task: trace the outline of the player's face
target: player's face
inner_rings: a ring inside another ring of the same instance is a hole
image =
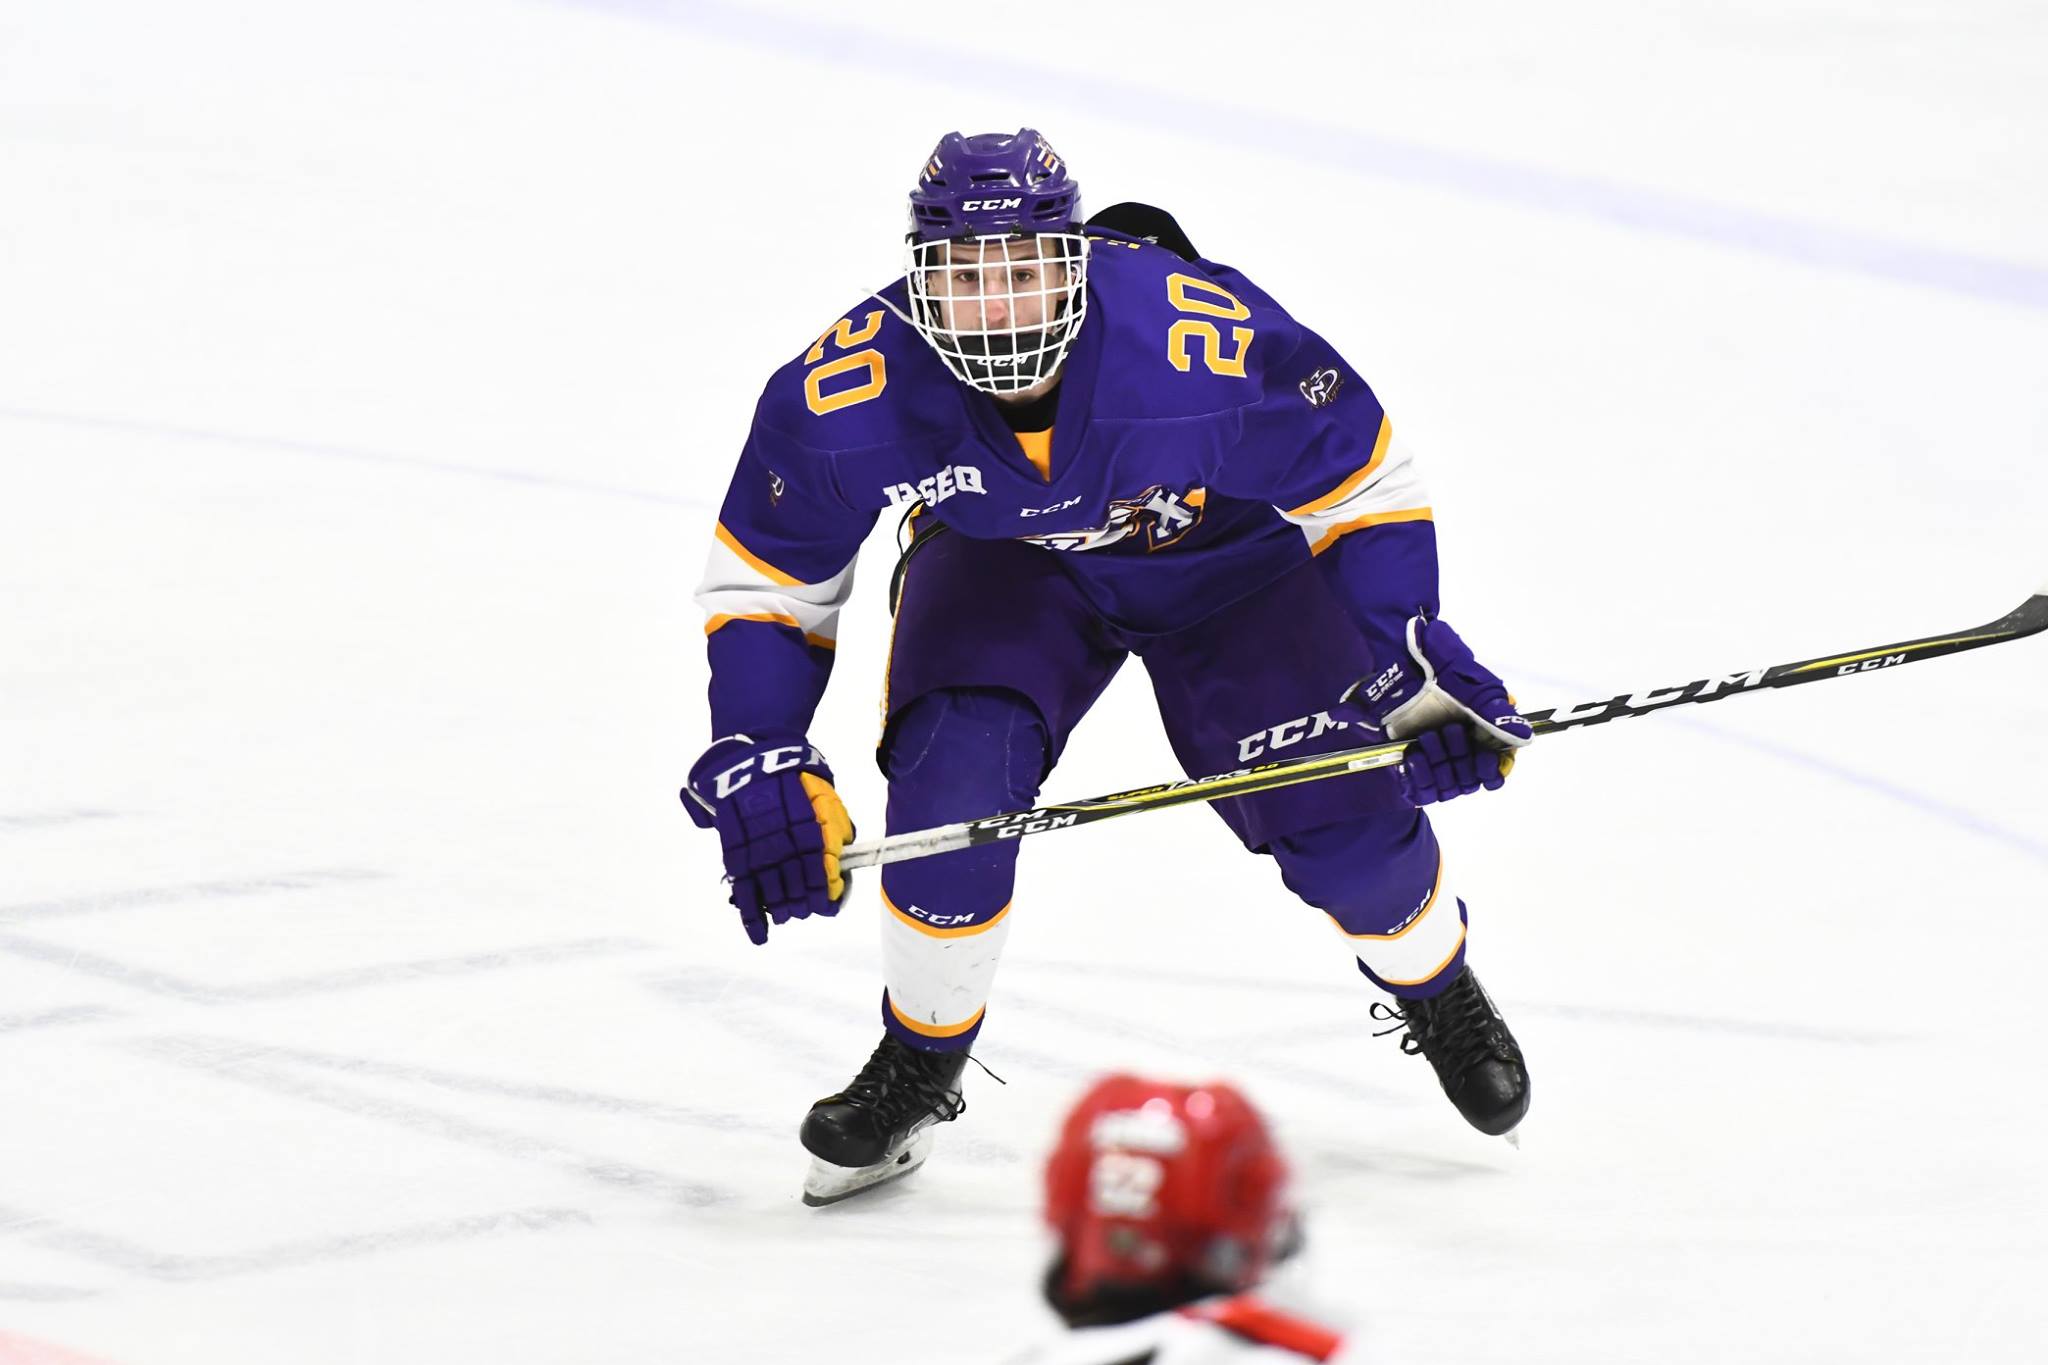
[[[1067,285],[1066,266],[1057,261],[1045,262],[1039,239],[1028,237],[947,242],[943,268],[931,271],[927,284],[945,327],[961,333],[1027,331],[1044,327],[1055,301],[1061,297]]]

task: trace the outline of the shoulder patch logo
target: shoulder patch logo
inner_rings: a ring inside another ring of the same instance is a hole
[[[1299,391],[1312,408],[1321,408],[1328,405],[1335,398],[1343,383],[1343,375],[1335,367],[1323,367],[1303,380],[1298,384]]]

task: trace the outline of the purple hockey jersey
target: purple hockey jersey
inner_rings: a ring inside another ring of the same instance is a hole
[[[881,510],[923,503],[932,517],[970,538],[1020,538],[1044,547],[1108,621],[1130,634],[1166,633],[1186,627],[1313,558],[1326,569],[1378,659],[1392,658],[1408,616],[1437,609],[1435,540],[1427,498],[1375,395],[1332,348],[1233,268],[1098,229],[1089,229],[1088,312],[1064,368],[1051,438],[1012,433],[993,400],[954,379],[908,321],[903,280],[858,304],[768,381],[726,497],[698,599],[708,615],[713,733],[806,730],[828,677],[839,610],[850,595],[855,555]]]

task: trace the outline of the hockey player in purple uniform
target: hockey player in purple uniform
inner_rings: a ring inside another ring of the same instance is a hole
[[[852,832],[825,759],[805,735],[826,683],[857,551],[882,509],[907,508],[880,748],[890,833],[1030,807],[1078,721],[1129,655],[1144,663],[1174,752],[1191,776],[1358,744],[1353,725],[1414,742],[1402,767],[1213,803],[1242,843],[1275,859],[1286,887],[1337,923],[1365,975],[1397,999],[1407,1049],[1424,1055],[1463,1117],[1486,1133],[1508,1133],[1527,1111],[1530,1079],[1515,1040],[1465,961],[1466,911],[1421,806],[1500,785],[1530,732],[1498,680],[1439,617],[1434,527],[1422,484],[1372,390],[1332,348],[1236,270],[1199,256],[1167,214],[1123,204],[1083,224],[1078,187],[1043,137],[1028,131],[942,139],[912,190],[907,275],[849,310],[768,381],[723,506],[705,579],[713,743],[690,770],[685,807],[721,837],[733,902],[755,943],[788,919],[837,912],[846,892],[836,855]],[[952,1118],[1009,926],[1015,843],[890,864],[881,871],[885,1035],[857,1077],[806,1115],[801,1139],[815,1159],[806,1199],[823,1203],[921,1164],[936,1121]]]

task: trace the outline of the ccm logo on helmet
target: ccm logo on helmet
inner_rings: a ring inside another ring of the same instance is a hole
[[[960,206],[962,211],[967,212],[1010,209],[1020,207],[1023,202],[1021,198],[963,200]]]

